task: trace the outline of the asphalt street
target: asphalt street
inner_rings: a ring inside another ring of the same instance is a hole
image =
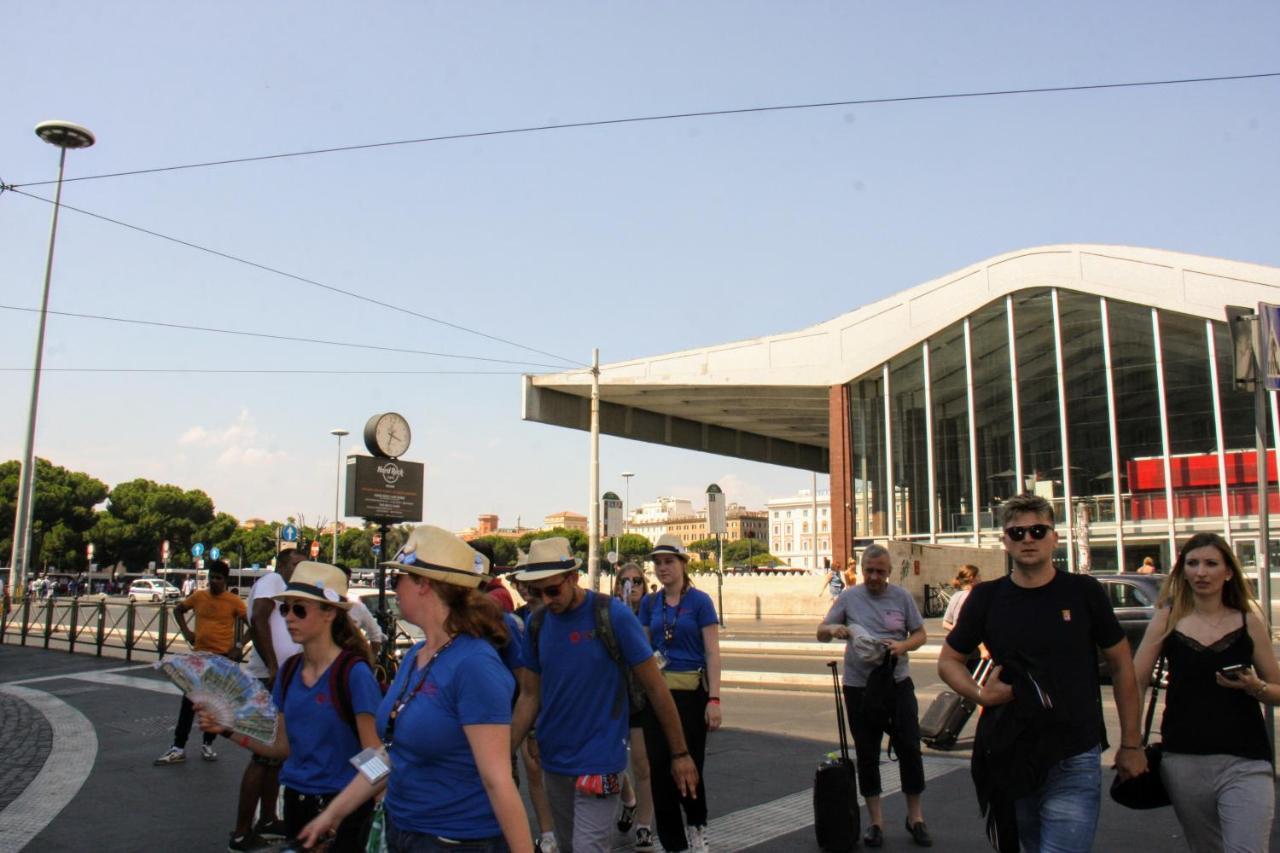
[[[247,756],[225,740],[218,743],[219,760],[200,762],[196,746],[185,764],[158,768],[150,762],[168,746],[179,703],[176,691],[146,664],[14,645],[0,647],[0,704],[5,760],[0,779],[0,850],[64,851],[97,850],[224,851],[234,812],[237,787]],[[788,675],[829,679],[826,663],[841,647],[811,641],[816,619],[730,622],[725,631],[725,670],[774,674],[774,681],[726,685],[722,690],[726,729],[710,738],[707,771],[712,819],[708,838],[716,850],[817,851],[812,825],[812,779],[817,762],[836,745],[835,720],[830,687],[786,685]],[[926,754],[926,818],[940,850],[988,851],[968,774],[968,754],[963,740],[959,751]],[[1178,827],[1170,808],[1146,813],[1129,812],[1105,800],[1096,850],[1181,850]],[[897,765],[884,763],[887,850],[912,848],[903,826],[904,805],[897,791]],[[913,661],[912,672],[923,697],[939,690],[928,647]],[[737,644],[794,643],[793,651],[764,653]],[[617,849],[628,850],[628,839],[618,836]]]

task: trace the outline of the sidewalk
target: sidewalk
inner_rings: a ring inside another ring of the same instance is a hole
[[[24,744],[22,751],[7,751],[7,768],[0,778],[0,850],[60,851],[157,849],[193,852],[225,850],[241,774],[248,757],[228,742],[218,741],[219,761],[200,762],[196,745],[185,764],[155,768],[150,762],[168,746],[179,705],[175,689],[146,666],[65,653],[0,646],[0,708],[6,745]],[[713,849],[817,853],[812,826],[812,779],[818,760],[835,746],[833,741],[790,737],[777,732],[778,722],[765,720],[752,729],[728,729],[710,738],[707,771],[712,818],[709,833]],[[965,762],[948,757],[927,756],[926,816],[938,849],[963,853],[988,852]],[[1098,850],[1180,849],[1178,826],[1170,809],[1140,814],[1123,810],[1104,798]],[[886,848],[913,849],[901,825],[905,806],[897,795],[897,765],[882,765],[886,796]]]

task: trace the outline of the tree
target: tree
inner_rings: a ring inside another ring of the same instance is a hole
[[[627,533],[618,538],[618,545],[619,563],[630,561],[642,562],[647,559],[653,548],[651,541],[643,535],[631,533]],[[604,551],[609,550],[605,547]]]
[[[535,540],[556,537],[563,537],[568,539],[571,552],[585,560],[588,549],[588,538],[586,532],[579,530],[574,530],[558,527],[550,530],[536,531],[523,534],[518,540],[518,544],[521,550],[527,552],[529,548],[529,543]]]
[[[29,565],[34,567],[37,562],[68,570],[86,568],[85,546],[90,540],[85,534],[95,525],[97,514],[95,507],[107,498],[108,490],[104,483],[85,473],[72,471],[37,457],[31,532],[32,551]],[[0,562],[7,564],[12,554],[17,495],[21,465],[16,459],[0,464]]]
[[[161,541],[170,540],[170,564],[182,567],[191,565],[190,547],[199,540],[198,534],[215,520],[213,500],[201,490],[186,490],[174,485],[160,484],[144,479],[136,479],[119,485],[111,490],[106,511],[101,514],[89,534],[99,549],[98,553],[103,563],[123,562],[129,568],[142,568],[152,561],[159,561]]]
[[[494,535],[490,535],[474,539],[472,544],[484,542],[492,548],[495,560],[499,566],[515,566],[518,557],[516,542],[510,538]]]
[[[248,528],[238,526],[219,546],[226,557],[236,553],[238,563],[246,568],[256,564],[261,567],[269,566],[277,551],[277,532],[281,524],[273,522],[269,524],[263,524]]]

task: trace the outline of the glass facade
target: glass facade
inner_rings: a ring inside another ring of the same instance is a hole
[[[1223,532],[1247,561],[1256,549],[1257,508],[1253,426],[1253,394],[1233,388],[1231,336],[1224,323],[1068,290],[1037,287],[993,301],[850,382],[852,471],[858,508],[853,536],[994,545],[1000,538],[995,511],[1002,501],[1018,491],[1038,494],[1053,502],[1063,543],[1062,567],[1102,570],[1135,569],[1149,555],[1165,570],[1173,560],[1175,543],[1196,529]],[[1088,549],[1076,553],[1075,543],[1087,533]],[[1280,510],[1280,499],[1273,488],[1269,507]],[[1269,443],[1275,417],[1268,416]]]

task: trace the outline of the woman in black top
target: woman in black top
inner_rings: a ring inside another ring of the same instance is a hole
[[[1260,703],[1280,704],[1280,670],[1266,629],[1234,553],[1219,535],[1199,532],[1186,541],[1160,595],[1159,606],[1134,660],[1141,691],[1149,685],[1158,656],[1165,655],[1169,680],[1161,731],[1164,754],[1159,770],[1192,851],[1265,851],[1268,847],[1274,807],[1273,759]],[[1121,749],[1139,748],[1138,744],[1121,744]]]

